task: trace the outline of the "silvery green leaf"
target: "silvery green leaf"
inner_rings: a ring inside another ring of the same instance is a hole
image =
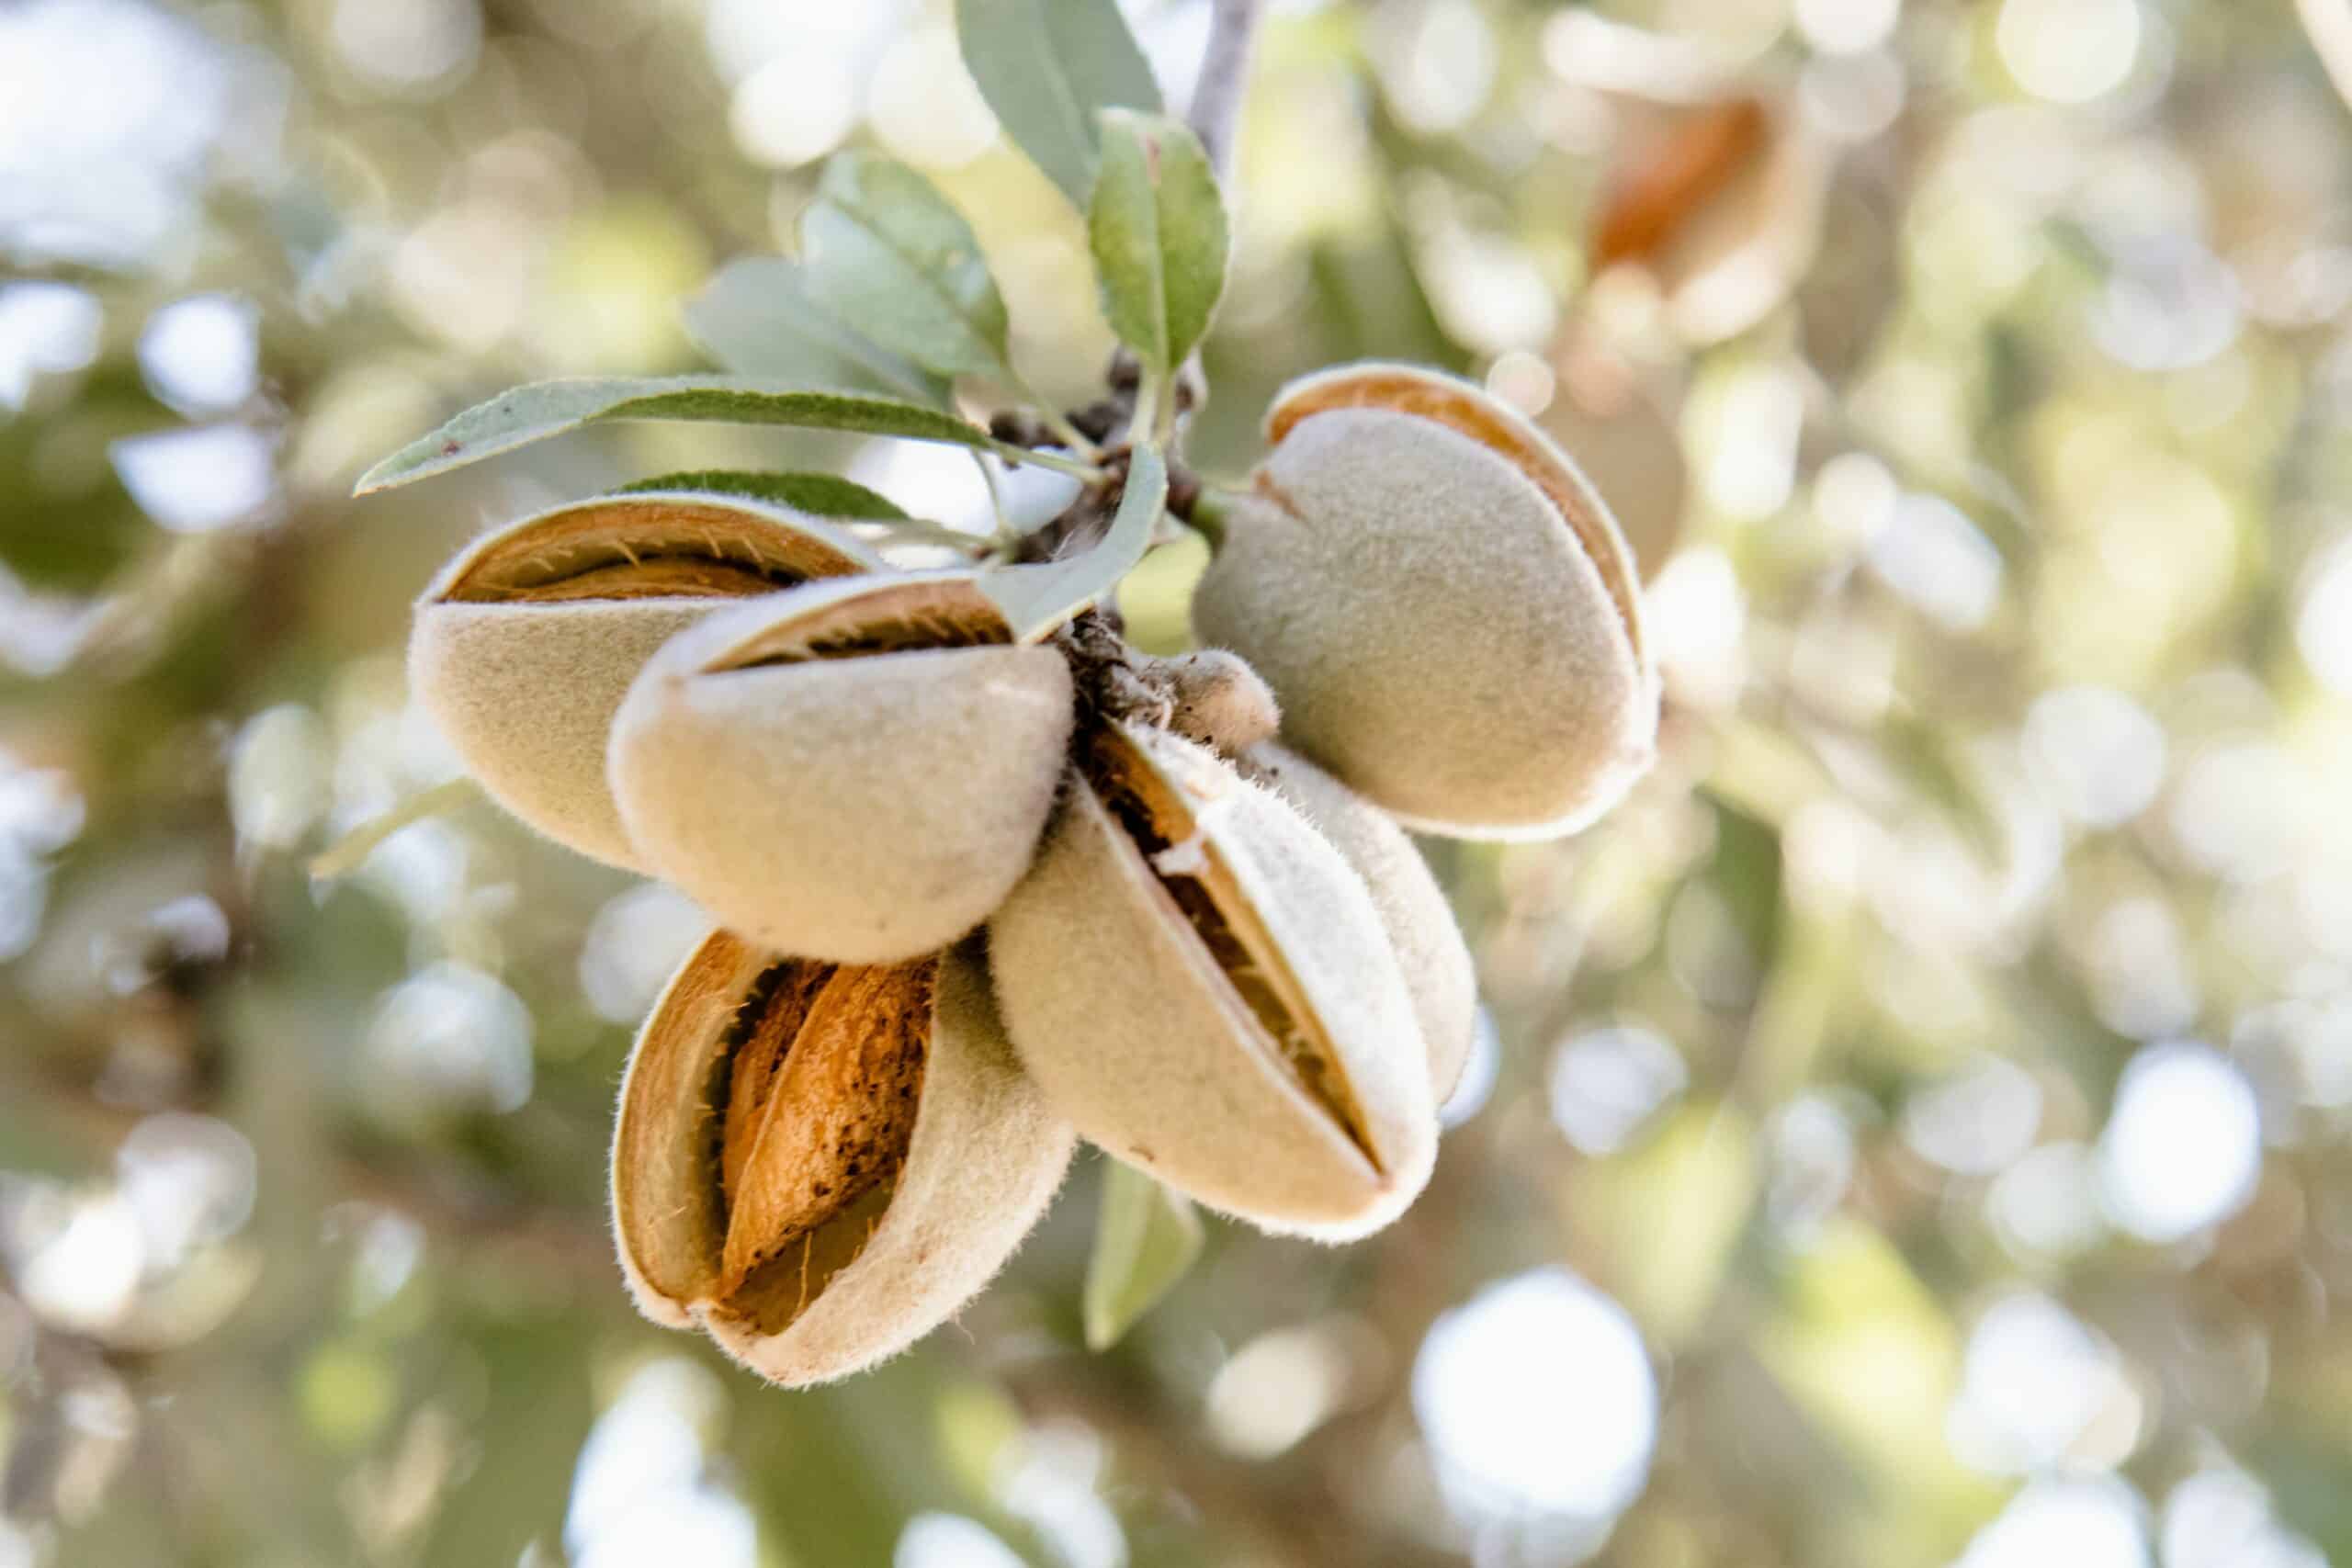
[[[909,515],[888,497],[847,479],[827,473],[732,470],[698,470],[664,475],[623,486],[614,493],[673,492],[713,492],[769,502],[816,516],[857,521],[905,521]]]
[[[1148,548],[1167,495],[1166,463],[1156,449],[1145,444],[1134,449],[1121,502],[1102,537],[1078,553],[1054,561],[1001,567],[984,573],[978,581],[1012,624],[1018,641],[1040,639],[1111,590],[1142,559]]]
[[[1082,1298],[1084,1331],[1088,1348],[1100,1352],[1116,1343],[1140,1316],[1156,1305],[1193,1265],[1204,1245],[1203,1224],[1190,1201],[1126,1164],[1109,1158]]]
[[[711,359],[731,373],[846,390],[875,390],[940,407],[949,406],[946,381],[847,327],[810,297],[799,268],[782,257],[741,256],[720,269],[683,309],[688,333]]]
[[[462,412],[439,428],[391,455],[362,476],[354,491],[362,494],[417,480],[592,423],[618,420],[650,420],[785,425],[919,439],[986,450],[992,446],[985,431],[940,411],[883,398],[803,389],[786,385],[717,375],[668,378],[591,378],[554,380],[518,387]]]
[[[1116,107],[1156,112],[1162,107],[1157,84],[1114,0],[956,0],[956,26],[966,65],[1011,139],[1083,210],[1088,203],[1098,161],[1100,109]]]
[[[802,263],[810,296],[842,321],[888,348],[943,375],[996,373],[1007,366],[1007,310],[968,223],[924,176],[906,165],[875,154],[850,152],[829,161],[815,199],[801,216]]]
[[[1089,209],[1089,230],[1104,313],[1116,333],[1152,368],[1167,371],[1181,364],[1204,334],[1223,287],[1228,249],[1227,223],[1212,165],[1197,138],[1184,126],[1160,117],[1110,109],[1103,113],[1101,169]]]

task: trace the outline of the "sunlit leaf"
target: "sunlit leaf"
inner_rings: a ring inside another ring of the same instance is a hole
[[[904,521],[909,514],[889,498],[854,481],[828,473],[746,470],[696,470],[662,475],[620,487],[618,494],[680,491],[722,493],[769,502],[818,516],[862,521]]]
[[[1204,332],[1223,287],[1228,246],[1227,222],[1212,165],[1198,140],[1184,126],[1159,117],[1113,109],[1103,115],[1101,170],[1089,209],[1089,229],[1104,313],[1116,333],[1153,368],[1167,370],[1182,363]]]
[[[843,321],[889,348],[940,374],[989,374],[1006,366],[1009,324],[1007,310],[968,223],[924,176],[906,165],[875,154],[851,152],[832,158],[799,225],[809,294]]]
[[[983,574],[979,583],[1007,616],[1021,641],[1036,640],[1111,590],[1141,560],[1148,548],[1165,501],[1167,486],[1166,464],[1156,449],[1145,445],[1135,449],[1122,501],[1105,534],[1091,547],[1059,560],[1006,567]]]
[[[1700,1330],[1755,1211],[1758,1181],[1753,1126],[1735,1105],[1690,1104],[1675,1111],[1637,1145],[1582,1170],[1570,1203],[1592,1243],[1592,1257],[1600,1276],[1649,1333],[1667,1345],[1679,1345]],[[1661,1213],[1674,1215],[1672,1226],[1658,1225]]]
[[[1084,1333],[1089,1348],[1099,1352],[1113,1346],[1182,1278],[1197,1258],[1204,1242],[1203,1225],[1191,1202],[1145,1174],[1117,1160],[1107,1162],[1094,1242],[1083,1290]]]
[[[1998,1484],[1956,1461],[1945,1438],[1945,1419],[1962,1372],[1962,1346],[1947,1308],[1883,1235],[1849,1214],[1834,1216],[1787,1265],[1767,1319],[1747,1330],[1760,1360],[1787,1393],[1875,1484],[1898,1495],[1923,1522],[1939,1515],[1970,1519],[1998,1495]],[[1854,1369],[1866,1363],[1872,1375],[1859,1378]]]
[[[725,265],[684,308],[685,325],[696,344],[724,369],[737,374],[849,390],[874,390],[944,407],[949,396],[945,381],[842,324],[810,296],[800,268],[781,257],[743,257]]]
[[[956,0],[956,21],[965,63],[1011,139],[1083,210],[1095,175],[1099,145],[1098,111],[1110,107],[1157,112],[1161,107],[1157,84],[1114,0]]]
[[[420,479],[589,424],[619,419],[784,425],[910,438],[986,449],[991,445],[985,432],[952,415],[905,402],[723,376],[671,378],[592,378],[548,381],[515,388],[459,415],[383,460],[360,478],[355,492],[364,494]]]

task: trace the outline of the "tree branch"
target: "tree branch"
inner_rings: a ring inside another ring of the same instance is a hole
[[[1261,9],[1261,0],[1214,0],[1210,32],[1187,118],[1221,177],[1230,176],[1256,23]]]

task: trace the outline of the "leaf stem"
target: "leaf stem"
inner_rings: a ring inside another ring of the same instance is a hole
[[[1025,447],[1012,443],[991,438],[989,447],[1010,463],[1026,463],[1074,477],[1090,483],[1097,482],[1108,477],[1107,471],[1095,464],[1046,450]]]
[[[1238,492],[1227,490],[1202,487],[1182,519],[1204,539],[1213,552],[1222,547],[1227,533],[1227,523],[1232,510],[1241,498]]]
[[[1070,449],[1090,459],[1100,457],[1100,447],[1076,427],[1061,412],[1046,403],[1041,402],[1037,405],[1041,421],[1047,430],[1062,440]]]
[[[1155,369],[1148,369],[1143,372],[1130,414],[1126,439],[1131,445],[1158,444],[1159,412],[1168,391],[1164,374]]]
[[[1010,533],[992,539],[949,527],[932,520],[917,518],[877,521],[874,526],[881,532],[888,543],[922,544],[953,548],[968,555],[981,553],[999,545]]]
[[[1016,536],[1006,511],[1002,491],[995,467],[989,461],[988,455],[975,452],[973,457],[989,500],[993,525],[989,544],[991,547],[999,547],[1007,544]]]
[[[1073,452],[1090,461],[1101,457],[1101,447],[1078,429],[1052,401],[1043,397],[1008,364],[1006,369],[1014,389],[1035,412],[1041,424]]]

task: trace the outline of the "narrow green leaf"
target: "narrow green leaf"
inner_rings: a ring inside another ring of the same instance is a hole
[[[1135,447],[1121,502],[1102,537],[1080,553],[1054,561],[1002,567],[982,574],[980,586],[1006,615],[1020,641],[1036,641],[1111,590],[1142,559],[1149,547],[1167,496],[1166,463],[1156,449],[1147,445]]]
[[[721,376],[596,378],[548,381],[519,387],[467,411],[383,460],[360,478],[354,493],[363,494],[414,481],[587,424],[616,420],[652,420],[786,425],[917,439],[987,450],[993,446],[986,432],[945,412],[888,399],[797,389],[786,384]]]
[[[1156,112],[1162,107],[1157,84],[1114,0],[956,0],[956,24],[966,66],[1010,137],[1083,211],[1088,204],[1097,165],[1100,109],[1115,107]]]
[[[857,521],[906,521],[909,514],[888,497],[847,479],[825,473],[730,470],[697,470],[665,475],[625,485],[613,493],[627,494],[660,491],[716,492],[769,502],[816,516]]]
[[[1089,1348],[1098,1352],[1114,1346],[1140,1317],[1157,1304],[1193,1265],[1204,1245],[1204,1227],[1191,1201],[1131,1167],[1114,1159],[1105,1173],[1094,1241],[1082,1293],[1084,1333]]]
[[[1160,117],[1111,109],[1103,113],[1101,171],[1089,210],[1090,235],[1104,312],[1114,331],[1152,368],[1167,372],[1181,364],[1204,333],[1224,285],[1228,246],[1227,222],[1212,165],[1197,138],[1184,126]]]
[[[997,373],[1006,367],[1009,322],[1005,306],[968,223],[926,178],[903,164],[875,154],[849,152],[830,160],[814,199],[801,218],[802,257],[809,294],[843,322],[922,366],[944,375]]]
[[[782,257],[741,256],[720,269],[683,309],[688,333],[713,361],[730,373],[844,389],[880,391],[943,408],[949,405],[946,381],[843,325],[811,297],[799,268]]]

